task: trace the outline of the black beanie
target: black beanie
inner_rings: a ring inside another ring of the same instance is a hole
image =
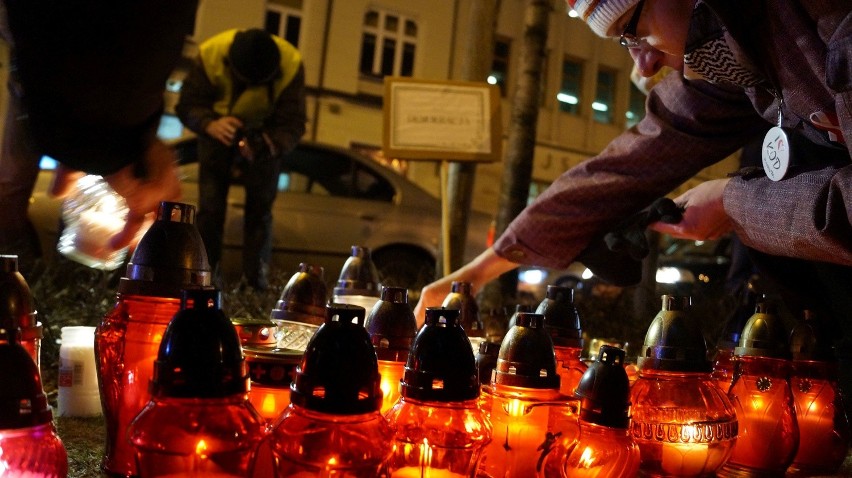
[[[279,49],[269,33],[259,29],[250,29],[236,32],[228,54],[231,67],[238,75],[252,84],[264,83],[269,80],[279,71],[281,58]]]

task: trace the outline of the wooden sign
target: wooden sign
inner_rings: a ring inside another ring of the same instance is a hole
[[[495,162],[501,159],[502,138],[499,87],[482,82],[440,81],[429,81],[399,77],[386,77],[384,85],[384,117],[383,148],[385,157],[414,160]]]

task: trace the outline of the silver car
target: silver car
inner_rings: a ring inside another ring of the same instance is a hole
[[[273,272],[278,270],[288,274],[296,270],[300,262],[324,266],[327,283],[334,283],[353,245],[369,247],[383,284],[410,288],[414,301],[422,286],[434,279],[441,226],[441,203],[414,183],[370,158],[350,150],[316,143],[304,142],[285,158],[278,184],[279,192],[273,207]],[[236,184],[230,188],[223,244],[222,266],[226,281],[239,279],[243,230],[244,189]],[[30,215],[39,234],[44,252],[54,248],[59,226],[59,202],[46,195],[51,172],[42,170],[30,206]],[[198,205],[198,164],[194,161],[193,140],[176,146],[181,157],[182,202]],[[485,249],[490,219],[486,214],[471,212],[465,262]]]

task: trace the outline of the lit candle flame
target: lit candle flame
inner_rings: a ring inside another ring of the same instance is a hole
[[[421,453],[420,462],[421,470],[427,469],[431,467],[432,454],[432,450],[429,444],[428,439],[424,439],[421,448]]]
[[[206,459],[207,457],[207,446],[206,442],[202,439],[200,440],[199,440],[196,446],[195,452],[198,457],[202,459]]]
[[[593,451],[591,447],[586,447],[579,458],[578,467],[587,469],[595,466],[595,461],[593,455]]]
[[[264,416],[270,416],[276,412],[276,400],[274,394],[268,393],[264,395],[261,407]]]
[[[515,417],[523,416],[526,412],[526,408],[524,404],[521,400],[515,399],[511,399],[504,405],[506,413],[510,416]]]

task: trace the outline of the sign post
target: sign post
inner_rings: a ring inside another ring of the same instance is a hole
[[[499,90],[496,86],[481,82],[449,81],[431,81],[399,77],[385,77],[384,94],[383,154],[389,158],[428,161],[441,161],[442,226],[441,230],[443,274],[451,273],[449,252],[450,222],[447,188],[448,182],[449,161],[493,162],[500,160],[502,153],[502,122]]]

